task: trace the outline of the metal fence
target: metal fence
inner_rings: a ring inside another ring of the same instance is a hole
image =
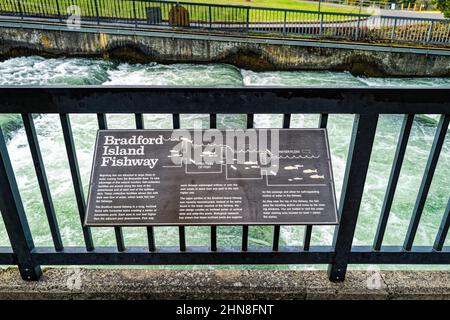
[[[295,10],[195,3],[166,1],[133,0],[0,0],[0,15],[13,16],[24,19],[46,18],[64,22],[79,15],[82,24],[122,25],[126,27],[131,25],[135,28],[185,28],[226,32],[236,32],[248,34],[258,33],[288,36],[301,36],[314,38],[343,39],[366,42],[395,42],[446,45],[450,45],[450,20],[360,14]]]
[[[385,0],[387,1],[379,0],[374,1],[372,0],[325,0],[320,2],[324,4],[337,4],[350,7],[350,8],[367,7],[388,10],[402,10],[415,11],[430,10],[435,9],[435,6],[431,0],[424,1],[418,2],[420,1],[393,1]],[[314,0],[312,1],[318,3],[319,0]]]
[[[450,118],[449,107],[450,91],[446,89],[334,89],[252,88],[76,87],[2,87],[0,91],[0,113],[21,113],[54,245],[53,247],[35,247],[4,138],[0,131],[0,209],[12,248],[0,248],[0,264],[18,264],[23,279],[36,280],[41,276],[41,265],[136,265],[291,264],[328,264],[330,280],[343,281],[349,264],[450,264],[450,247],[444,245],[450,223],[450,199],[432,246],[413,246],[414,241],[439,157],[447,134]],[[179,226],[178,246],[160,247],[155,242],[153,226],[147,227],[148,247],[127,247],[124,241],[121,227],[115,227],[117,247],[97,247],[92,239],[90,227],[83,227],[85,247],[66,247],[61,238],[32,115],[35,113],[59,113],[80,218],[83,222],[86,207],[69,114],[97,114],[99,128],[107,128],[105,113],[135,113],[136,128],[144,128],[143,113],[172,113],[173,128],[180,128],[180,114],[210,114],[210,127],[216,128],[217,114],[247,114],[247,128],[253,128],[254,113],[283,114],[283,128],[290,128],[291,114],[320,114],[320,128],[327,128],[328,114],[355,114],[339,207],[340,221],[334,232],[334,239],[331,246],[310,246],[312,227],[307,225],[302,247],[280,245],[280,226],[273,226],[273,242],[271,246],[249,247],[248,226],[242,226],[242,243],[240,247],[218,247],[216,226],[211,227],[210,247],[186,246],[185,226]],[[382,243],[415,114],[441,114],[403,246],[386,246]],[[381,216],[372,246],[352,246],[378,121],[379,114],[405,114],[381,213],[371,213]]]

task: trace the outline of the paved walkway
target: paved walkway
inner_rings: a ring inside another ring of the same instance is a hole
[[[450,271],[349,271],[345,281],[340,283],[330,282],[325,271],[240,270],[153,270],[131,269],[46,268],[39,282],[27,282],[22,280],[16,268],[0,269],[0,299],[203,299],[370,299],[450,299]]]
[[[375,14],[378,14],[384,16],[398,16],[408,18],[412,17],[415,18],[420,18],[439,19],[444,19],[444,15],[442,13],[438,12],[422,11],[423,12],[417,11],[395,10],[385,10],[379,9],[374,11]]]

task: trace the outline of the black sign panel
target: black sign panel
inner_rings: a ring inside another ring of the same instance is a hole
[[[334,224],[338,223],[333,177],[326,129],[278,129],[180,130],[100,130],[97,137],[85,225],[91,226],[196,225],[259,225]]]

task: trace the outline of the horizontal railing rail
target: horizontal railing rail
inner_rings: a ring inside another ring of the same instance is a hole
[[[450,264],[450,248],[445,243],[450,223],[450,198],[432,246],[413,246],[414,242],[439,157],[448,132],[450,117],[450,93],[449,89],[321,88],[251,88],[117,87],[0,87],[0,113],[21,114],[54,247],[35,246],[16,180],[5,138],[0,131],[0,210],[12,247],[0,247],[0,264],[18,264],[23,279],[36,280],[41,276],[40,265],[124,265],[285,264],[329,264],[329,278],[334,281],[344,280],[348,264]],[[70,119],[70,114],[88,113],[96,115],[99,129],[107,129],[106,114],[135,114],[136,129],[144,128],[144,114],[171,113],[173,128],[180,128],[180,114],[209,114],[211,128],[217,128],[217,115],[222,113],[245,114],[247,118],[247,128],[253,128],[255,113],[283,114],[283,128],[291,128],[291,115],[308,113],[320,115],[318,127],[326,128],[329,114],[355,114],[339,206],[340,222],[335,230],[332,245],[311,245],[312,226],[306,226],[302,246],[288,246],[280,244],[280,226],[273,226],[273,240],[271,246],[255,247],[249,245],[249,226],[242,226],[242,242],[240,246],[218,246],[217,226],[210,226],[210,246],[188,246],[186,242],[186,227],[178,226],[178,246],[160,246],[155,241],[153,225],[146,228],[147,246],[139,247],[127,246],[124,240],[122,227],[114,227],[116,247],[99,246],[93,240],[90,228],[82,225],[86,209],[85,200]],[[77,205],[76,212],[66,213],[79,215],[85,246],[81,247],[67,246],[62,241],[40,148],[33,117],[35,113],[54,113],[59,114],[70,171]],[[385,246],[383,241],[414,116],[423,113],[440,115],[432,145],[403,246]],[[372,213],[380,216],[378,226],[372,246],[353,245],[353,241],[378,121],[380,114],[402,114],[403,121],[381,213]]]
[[[81,25],[71,25],[76,29],[85,24],[108,25],[131,25],[137,28],[187,28],[191,29],[250,34],[259,33],[283,36],[299,36],[330,39],[342,39],[365,42],[391,42],[441,45],[446,46],[450,44],[450,20],[424,17],[389,16],[354,13],[296,10],[290,9],[183,2],[151,0],[24,0],[0,0],[0,15],[16,17],[22,19],[50,19],[69,24],[76,23],[79,17]]]

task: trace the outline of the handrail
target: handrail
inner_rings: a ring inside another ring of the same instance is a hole
[[[179,86],[172,87],[162,86],[1,86],[0,91],[0,113],[141,113],[169,113],[173,112],[190,113],[191,107],[208,114],[213,104],[215,112],[229,114],[240,113],[244,110],[250,113],[311,113],[380,114],[400,114],[405,112],[404,106],[408,106],[408,112],[416,114],[443,114],[449,111],[450,91],[446,88],[355,88],[263,87],[201,87]],[[37,100],[40,104],[32,103],[30,96]]]
[[[62,5],[78,6],[81,20],[81,28],[83,19],[100,25],[105,24],[115,24],[121,26],[131,25],[135,28],[157,27],[170,30],[174,28],[211,30],[231,33],[262,34],[275,35],[309,37],[323,39],[342,39],[361,42],[406,43],[447,46],[450,44],[450,20],[427,17],[413,17],[394,15],[378,15],[324,11],[306,10],[230,5],[153,0],[114,0],[108,1],[108,6],[104,7],[105,3],[98,0],[74,1],[69,2],[64,0],[44,0],[40,3],[34,3],[25,5],[19,0],[0,0],[0,13],[13,19],[32,20],[37,18],[63,22],[73,16]],[[185,11],[176,12],[171,9],[175,6],[183,6]]]
[[[134,86],[120,87],[111,86],[61,87],[8,86],[0,88],[0,113],[22,113],[33,160],[54,243],[54,248],[35,246],[26,217],[5,140],[0,129],[0,209],[11,243],[11,248],[0,248],[0,263],[16,263],[24,280],[38,280],[41,274],[41,265],[127,265],[144,264],[155,265],[174,264],[179,265],[204,264],[329,264],[329,276],[332,281],[344,280],[348,265],[356,263],[387,264],[450,264],[450,247],[443,246],[450,227],[450,198],[437,231],[434,246],[412,246],[442,147],[448,132],[450,117],[450,91],[446,89],[352,88],[211,88]],[[180,128],[180,114],[210,114],[210,128],[217,127],[216,115],[222,113],[246,114],[248,128],[253,128],[254,114],[261,113],[283,114],[283,128],[289,128],[292,114],[314,113],[320,115],[319,127],[326,129],[328,114],[355,114],[339,208],[340,224],[336,229],[332,245],[311,246],[311,226],[307,230],[303,244],[299,247],[280,245],[280,228],[275,225],[273,243],[262,248],[248,246],[248,226],[242,226],[242,247],[217,247],[217,229],[211,227],[211,243],[210,247],[186,245],[185,226],[179,226],[179,246],[160,247],[154,240],[152,225],[147,228],[148,246],[138,247],[125,246],[121,228],[115,227],[117,247],[96,246],[93,242],[88,228],[83,227],[85,247],[66,246],[59,242],[58,226],[52,207],[52,202],[37,137],[34,129],[32,113],[57,113],[60,117],[71,175],[76,194],[80,217],[84,216],[84,196],[70,122],[70,113],[88,113],[97,115],[99,128],[107,128],[104,114],[109,113],[135,113],[136,128],[144,128],[143,113],[172,113],[173,128]],[[389,204],[394,195],[414,115],[423,114],[441,114],[414,209],[404,246],[386,246],[382,244],[389,213]],[[402,114],[404,119],[386,194],[385,205],[380,214],[380,221],[373,246],[352,246],[356,226],[378,120],[380,114]]]

